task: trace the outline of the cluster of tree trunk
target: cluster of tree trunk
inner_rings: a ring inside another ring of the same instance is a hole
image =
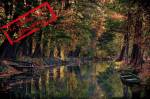
[[[149,16],[150,13],[148,13],[150,10],[149,6],[146,2],[148,1],[139,1],[141,0],[132,2],[134,4],[136,4],[137,8],[136,10],[135,8],[133,12],[130,8],[128,12],[128,13],[127,17],[128,15],[127,24],[127,31],[128,32],[124,33],[124,43],[121,51],[119,56],[116,61],[128,60],[127,61],[127,63],[131,64],[133,66],[138,66],[142,65],[144,61],[143,58],[144,49],[143,48],[144,44],[143,46],[143,39],[146,37],[143,37],[144,30],[143,29],[143,23],[144,23],[143,19],[143,15],[145,14]],[[129,49],[130,39],[131,39],[133,43],[132,44],[132,48],[130,56],[129,54]],[[130,5],[131,8],[131,3]]]
[[[45,46],[44,45],[43,43],[42,45],[42,38],[43,34],[42,31],[40,31],[36,33],[31,36],[28,37],[22,40],[18,43],[15,43],[13,46],[9,44],[8,40],[6,38],[0,47],[0,58],[16,58],[18,56],[25,56],[40,57],[44,55],[44,51],[43,51]],[[6,17],[5,20],[8,21],[7,18],[11,16],[13,20],[14,19],[15,19],[19,16],[17,11],[15,11],[15,7],[21,10],[24,10],[21,8],[18,7],[20,6],[17,6],[19,2],[22,2],[26,8],[26,4],[31,6],[29,6],[30,8],[28,9],[32,9],[31,8],[35,2],[38,4],[39,4],[43,1],[41,0],[24,0],[20,1],[16,0],[3,0],[0,2],[3,7],[5,10]],[[61,3],[62,1],[62,8],[60,9],[66,9],[70,6],[70,2],[69,1],[71,0],[62,0]],[[18,27],[14,25],[11,27],[16,29],[10,33],[9,36],[13,37],[14,33],[18,31],[19,31]],[[50,53],[48,56],[50,56],[52,52],[54,53],[54,51],[53,51],[49,51]],[[54,1],[57,2],[55,3],[60,2],[59,0]],[[48,49],[50,50],[50,48]],[[60,50],[59,51],[60,53]]]

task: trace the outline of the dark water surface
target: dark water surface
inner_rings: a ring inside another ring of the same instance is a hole
[[[112,64],[113,63],[104,62],[98,63],[88,62],[87,64],[79,65],[58,66],[49,67],[42,70],[34,69],[35,70],[30,70],[26,73],[21,74],[12,76],[8,78],[0,78],[0,98],[3,99],[110,99],[113,97],[122,97],[122,85],[117,72],[115,72],[114,68]]]

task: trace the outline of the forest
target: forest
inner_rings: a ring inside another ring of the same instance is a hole
[[[0,3],[0,97],[4,97],[7,99],[119,99],[148,99],[150,96],[150,25],[150,5],[149,0],[1,0]]]

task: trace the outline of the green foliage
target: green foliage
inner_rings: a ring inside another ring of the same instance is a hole
[[[99,42],[98,41],[99,51],[99,55],[101,55],[103,57],[109,56],[113,56],[117,54],[118,52],[119,49],[120,51],[120,47],[122,43],[122,38],[123,40],[122,35],[122,34],[110,32],[105,32],[105,34],[104,32],[98,40]]]
[[[63,31],[56,31],[55,34],[53,34],[50,38],[50,39],[59,43],[66,43],[70,42],[71,38],[69,35],[68,35]]]
[[[129,3],[129,0],[116,0],[112,3],[109,3],[105,4],[106,8],[108,9],[116,12],[123,13],[127,11],[126,6],[127,8],[126,4]]]
[[[99,45],[101,50],[105,50],[105,52],[107,52],[109,54],[113,52],[112,42],[114,38],[115,35],[112,33],[108,33],[110,32],[106,33],[103,33],[101,37],[99,39],[99,44],[97,45]]]
[[[143,32],[143,34],[146,38],[146,36],[150,36],[150,32]]]
[[[109,18],[106,20],[106,22],[105,26],[108,31],[110,30],[114,30],[119,28],[124,22],[125,21],[119,20],[113,20]]]
[[[91,26],[90,25],[85,23],[84,21],[83,23],[79,22],[81,23],[76,23],[74,27],[75,27],[77,31],[76,35],[77,35],[79,39],[78,46],[87,46],[91,41],[92,37],[92,33]]]
[[[93,57],[94,55],[94,51],[91,49],[86,49],[86,51],[82,51],[81,50],[80,57]]]
[[[2,44],[2,40],[0,40],[0,46]]]
[[[106,45],[113,40],[114,34],[109,32],[104,32],[106,33],[103,33],[99,39],[99,43],[102,48],[106,46],[104,45]]]

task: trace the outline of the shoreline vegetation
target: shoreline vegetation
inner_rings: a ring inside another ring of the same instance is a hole
[[[18,62],[22,62],[31,63],[36,67],[40,69],[45,66],[45,67],[58,65],[67,65],[67,61],[65,61],[57,59],[49,60],[52,62],[49,64],[50,63],[46,64],[43,58],[27,58],[26,61],[21,61],[26,59],[24,58],[20,59],[22,60],[15,61]],[[1,60],[0,63],[1,70],[0,73],[0,78],[2,77],[6,77],[17,74],[23,73],[23,71],[18,70],[11,66],[10,66],[13,61],[9,60],[9,62],[6,58],[6,60]],[[150,60],[146,60],[146,62],[141,66],[143,67],[137,67],[137,70],[139,70],[138,73],[139,71],[139,76],[144,82],[145,78],[146,78],[150,77],[149,68],[150,70],[149,66],[150,68]],[[86,59],[82,58],[84,59],[78,58],[72,58],[68,59],[68,60],[73,62],[77,64],[81,64],[81,63],[83,64],[89,61],[97,62],[102,61],[106,61],[108,62],[108,58],[103,58],[104,59],[97,58],[91,59],[93,58]],[[114,67],[119,70],[117,71],[124,70],[126,69],[126,63],[122,61],[116,62],[118,61],[112,61],[114,60],[109,58],[110,59],[109,61],[115,63],[116,66]]]

